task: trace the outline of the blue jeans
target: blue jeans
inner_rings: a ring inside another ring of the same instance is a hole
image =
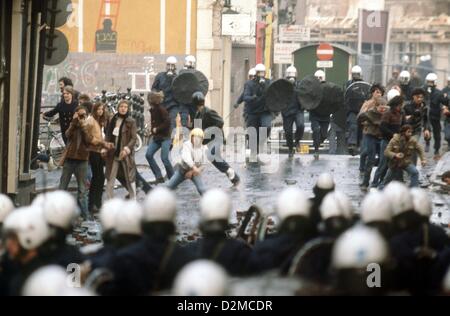
[[[403,169],[392,169],[390,168],[387,173],[383,184],[383,187],[387,185],[389,183],[396,177],[400,176],[403,170],[407,172],[409,174],[411,182],[410,185],[411,188],[419,187],[419,172],[416,167],[412,164],[410,164],[410,165]]]
[[[360,149],[360,163],[359,170],[363,173],[366,167],[368,155],[367,154],[367,141],[366,134],[364,134],[362,138]]]
[[[161,148],[161,159],[165,167],[168,179],[172,177],[174,173],[172,165],[169,158],[170,149],[171,141],[170,139],[163,139],[161,140],[152,140],[148,147],[146,154],[146,158],[149,164],[152,171],[157,179],[162,178],[162,174],[160,169],[154,158],[155,153]]]
[[[448,146],[450,150],[450,119],[447,119],[446,123],[445,124],[445,129],[444,131],[445,135],[445,139],[448,143],[449,146]]]
[[[389,141],[383,139],[380,144],[380,148],[379,155],[380,158],[379,165],[375,174],[374,179],[372,183],[372,187],[376,188],[377,187],[382,183],[388,169],[388,160],[384,153],[386,149],[389,142]]]
[[[85,181],[88,169],[88,161],[75,160],[67,159],[64,164],[60,180],[59,190],[67,190],[71,179],[72,175],[75,175],[77,181],[78,187],[78,192],[77,197],[82,216],[86,219],[89,214],[88,209],[88,193]]]
[[[365,134],[366,144],[366,149],[367,157],[364,172],[364,179],[362,185],[366,186],[367,187],[369,186],[372,169],[375,165],[378,145],[380,141],[377,137],[367,134],[366,136]]]
[[[178,186],[179,185],[186,180],[184,175],[180,169],[177,169],[172,177],[167,184],[167,188],[172,189],[170,190],[175,190]],[[197,189],[200,195],[203,195],[206,191],[200,175],[192,178],[191,181],[193,182]]]

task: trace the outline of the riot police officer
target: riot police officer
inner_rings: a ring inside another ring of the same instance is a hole
[[[294,142],[293,126],[295,122],[296,127],[295,138],[295,148],[298,148],[300,142],[303,137],[305,125],[304,122],[304,110],[302,109],[297,97],[297,93],[294,94],[288,108],[282,111],[283,125],[284,130],[288,148],[289,148],[289,157],[291,158],[295,155]],[[287,68],[285,76],[294,86],[294,90],[298,89],[299,82],[297,80],[297,70],[293,65]]]
[[[169,56],[166,61],[166,71],[164,72],[158,73],[152,86],[152,90],[158,92],[162,91],[164,94],[164,99],[161,104],[169,113],[171,121],[171,132],[176,126],[176,118],[180,110],[178,102],[175,100],[172,89],[172,84],[177,74],[176,63],[177,65],[177,59],[173,56]],[[188,119],[186,115],[181,115],[182,123],[183,126],[187,127]]]
[[[250,145],[253,157],[257,154],[259,154],[260,146],[264,144],[270,134],[273,117],[266,104],[265,92],[270,84],[269,80],[265,78],[266,74],[266,68],[262,63],[255,66],[256,76],[254,80],[246,84],[244,92],[245,109],[244,110],[247,114],[247,123],[246,121],[247,128],[251,128],[255,129],[257,137],[256,152],[255,150],[254,142],[250,142]],[[261,132],[260,128],[266,128]]]

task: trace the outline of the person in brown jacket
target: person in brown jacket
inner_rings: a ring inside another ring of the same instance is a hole
[[[425,166],[427,162],[425,158],[425,153],[422,147],[413,137],[413,127],[410,125],[404,125],[401,129],[399,134],[395,134],[393,138],[388,145],[385,151],[385,155],[389,160],[389,169],[384,181],[384,186],[391,182],[397,173],[405,171],[410,175],[411,180],[410,187],[419,187],[419,173],[416,167],[413,163],[413,159],[415,154],[419,155],[422,165]]]
[[[105,138],[105,142],[110,142],[114,144],[114,149],[110,150],[103,149],[102,154],[106,162],[106,174],[107,182],[106,191],[108,199],[114,198],[114,184],[116,179],[121,180],[128,192],[130,199],[136,199],[136,174],[135,153],[134,149],[137,138],[137,128],[135,120],[129,117],[129,101],[123,100],[118,103],[118,112],[111,120],[106,129]]]
[[[372,170],[376,163],[376,156],[378,152],[379,147],[382,136],[380,129],[381,120],[383,113],[388,112],[388,107],[384,105],[382,101],[377,99],[374,107],[364,112],[358,116],[358,121],[363,124],[364,128],[365,148],[366,153],[367,157],[364,170],[364,176],[363,181],[360,186],[362,190],[367,190],[369,186]]]
[[[382,100],[385,90],[383,86],[379,84],[374,84],[371,88],[370,92],[371,98],[364,103],[361,108],[357,118],[359,121],[359,117],[368,111],[376,107]],[[364,175],[365,169],[366,171],[367,158],[366,133],[366,128],[358,124],[363,130],[363,135],[361,140],[360,149],[360,165],[359,169],[360,171],[360,175]]]
[[[110,150],[114,148],[114,144],[104,141],[103,130],[106,126],[108,122],[108,116],[104,104],[99,102],[92,106],[91,103],[92,113],[87,120],[86,125],[87,133],[91,143],[88,148],[90,152],[89,161],[92,173],[92,178],[89,193],[88,205],[90,213],[100,210],[102,203],[102,196],[105,179],[104,166],[105,166],[103,158],[101,156],[101,150],[103,149]]]
[[[167,178],[170,179],[174,173],[173,167],[169,158],[171,139],[170,140],[171,132],[171,123],[169,114],[165,108],[161,104],[164,99],[164,95],[163,92],[151,92],[148,96],[148,101],[150,105],[151,121],[151,130],[152,138],[146,153],[146,158],[154,175],[155,175],[157,183],[164,183],[165,181],[160,169],[154,158],[155,153],[161,148],[161,159],[166,170]]]
[[[89,152],[88,148],[90,143],[90,138],[85,128],[86,124],[87,114],[87,109],[79,105],[76,109],[69,127],[66,132],[67,142],[67,146],[63,154],[62,159],[60,164],[63,165],[59,188],[61,190],[67,190],[72,176],[75,175],[78,186],[78,201],[81,211],[81,215],[86,221],[90,218],[88,210],[87,199],[87,189],[85,180],[87,175],[88,167]]]

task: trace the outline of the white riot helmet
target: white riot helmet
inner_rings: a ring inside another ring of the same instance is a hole
[[[83,288],[79,288],[73,287],[74,285],[67,283],[70,282],[69,278],[65,269],[56,265],[49,265],[36,270],[26,281],[22,289],[22,296],[49,296],[53,297],[60,296],[93,296],[93,293]]]
[[[386,203],[390,204],[392,212],[394,217],[400,215],[405,212],[413,210],[414,207],[412,197],[408,188],[402,183],[394,181],[390,183],[386,186],[384,190],[384,194],[386,198]]]
[[[112,231],[110,230],[116,229],[116,215],[124,209],[125,201],[115,198],[105,202],[102,206],[100,212],[99,217],[102,227],[103,232]]]
[[[14,210],[14,205],[10,198],[6,195],[2,194],[0,194],[0,224],[2,224],[7,216]]]
[[[385,263],[388,259],[389,254],[388,250],[388,246],[386,242],[383,238],[376,230],[360,225],[347,231],[338,238],[333,248],[332,257],[332,266],[336,269],[367,269],[368,265],[373,264],[380,264]]]
[[[428,86],[436,86],[437,84],[438,77],[437,76],[435,73],[429,73],[426,77],[426,82]]]
[[[426,62],[431,60],[431,58],[432,60],[431,55],[424,55],[420,57],[420,61],[422,62]]]
[[[277,200],[276,209],[277,215],[281,222],[292,216],[300,216],[309,217],[311,204],[307,196],[304,192],[297,188],[287,188],[280,194]]]
[[[134,201],[128,201],[124,203],[123,208],[116,213],[115,221],[116,221],[115,227],[118,234],[133,235],[142,235],[141,222],[143,213],[142,208],[138,202]]]
[[[219,189],[213,189],[206,192],[206,193],[202,198],[200,204],[200,210],[202,221],[205,222],[219,220],[224,220],[228,221],[231,211],[232,206],[230,198],[228,194],[223,191]]]
[[[264,73],[266,72],[266,68],[264,64],[257,64],[254,69],[255,69],[255,70],[257,74],[261,72],[265,72]]]
[[[31,207],[21,208],[13,212],[6,218],[4,226],[4,231],[13,233],[17,236],[19,243],[23,249],[28,250],[36,249],[43,245],[50,238],[51,234],[50,229],[45,220],[41,209],[35,206],[29,206]]]
[[[262,83],[266,82],[265,81],[266,68],[265,65],[261,64],[257,64],[255,67],[256,75],[257,78],[259,78],[259,82]]]
[[[43,194],[36,198],[33,204],[42,208],[45,219],[49,225],[62,229],[66,230],[71,228],[74,221],[79,214],[77,204],[73,196],[69,193],[65,191],[54,191],[56,192],[47,193]]]
[[[256,76],[256,72],[255,68],[251,68],[248,73],[249,78],[251,78],[251,79],[255,77]]]
[[[177,58],[173,56],[171,56],[167,58],[166,63],[168,65],[176,65],[177,63]]]
[[[22,296],[60,296],[65,287],[67,287],[67,272],[62,267],[55,265],[51,265],[39,269],[30,276],[26,281],[22,289]]]
[[[387,202],[386,204],[386,199],[383,193],[377,191],[373,191],[367,195],[362,203],[361,208],[361,219],[363,223],[367,224],[375,222],[391,222],[392,218],[391,208]]]
[[[196,67],[196,60],[195,56],[191,55],[190,55],[185,58],[185,67],[188,69],[195,69]]]
[[[399,80],[402,85],[408,85],[410,81],[411,77],[410,73],[407,71],[402,71],[399,76]]]
[[[158,187],[150,192],[146,199],[144,204],[143,222],[174,222],[176,215],[177,205],[175,196],[168,188]]]
[[[322,70],[317,70],[314,75],[314,76],[322,82],[325,82],[326,80],[326,76],[324,71]]]
[[[353,67],[352,68],[351,72],[352,74],[352,78],[355,79],[361,79],[362,77],[362,68],[360,66],[356,65]]]
[[[297,70],[295,66],[291,66],[287,68],[285,75],[286,78],[290,80],[295,82],[295,80],[297,77]]]
[[[335,188],[335,183],[332,175],[328,173],[322,173],[319,177],[316,183],[316,187],[323,190],[331,190]]]
[[[428,218],[432,215],[432,202],[429,195],[428,196],[428,192],[422,189],[416,188],[414,188],[410,190],[410,192],[413,200],[414,210],[422,216]]]
[[[175,58],[177,57],[171,56],[167,58],[166,62],[166,66],[167,72],[169,75],[173,75],[176,69],[177,59]]]
[[[326,195],[320,207],[320,211],[322,219],[325,220],[335,217],[342,217],[351,220],[353,215],[353,207],[349,198],[343,193],[339,191],[335,191]]]
[[[388,92],[387,96],[387,100],[388,102],[395,98],[395,97],[400,96],[401,96],[400,90],[399,92],[397,89],[392,89]]]
[[[228,279],[227,273],[222,267],[215,263],[207,260],[199,260],[188,264],[178,274],[174,282],[174,295],[179,296],[222,296],[226,295]]]

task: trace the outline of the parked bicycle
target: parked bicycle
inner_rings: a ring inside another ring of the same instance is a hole
[[[58,119],[54,120],[44,117],[44,119],[46,122],[45,129],[40,131],[40,135],[44,134],[46,135],[45,142],[42,142],[42,138],[39,136],[38,145],[38,149],[40,153],[48,155],[49,160],[49,164],[59,168],[59,164],[64,150],[65,150],[65,144],[62,137],[62,133],[55,130],[53,126],[58,124]]]

